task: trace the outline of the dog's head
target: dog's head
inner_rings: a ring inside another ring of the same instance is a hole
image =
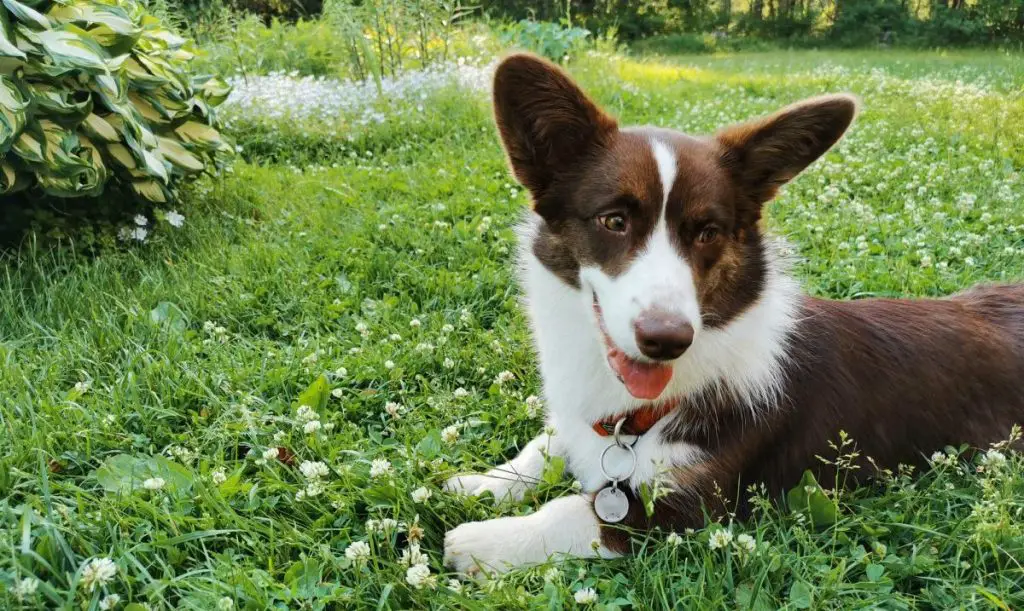
[[[778,189],[826,151],[840,138],[854,117],[856,102],[849,96],[827,96],[792,105],[765,119],[727,128],[712,137],[693,137],[660,128],[620,128],[557,66],[531,55],[512,55],[499,64],[493,85],[496,121],[514,174],[532,195],[535,211],[543,220],[532,247],[534,255],[553,273],[592,301],[595,327],[604,339],[609,365],[637,399],[657,399],[672,377],[672,366],[708,329],[723,326],[758,299],[768,269],[759,226],[762,208]]]

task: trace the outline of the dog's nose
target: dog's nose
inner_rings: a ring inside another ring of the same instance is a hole
[[[651,310],[641,314],[634,324],[636,341],[640,351],[647,357],[658,360],[671,360],[677,358],[685,352],[692,343],[694,335],[694,330],[691,324],[682,316],[659,310]]]

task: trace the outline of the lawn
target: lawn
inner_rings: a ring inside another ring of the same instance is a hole
[[[451,581],[440,562],[444,531],[466,520],[526,513],[573,487],[553,464],[540,488],[520,503],[454,498],[439,487],[454,472],[483,469],[512,455],[542,427],[542,393],[514,278],[515,224],[529,201],[511,179],[489,119],[486,60],[402,81],[387,99],[331,88],[330,81],[235,81],[241,90],[224,111],[241,155],[232,172],[196,183],[184,196],[184,227],[156,226],[146,240],[88,255],[27,240],[3,261],[0,296],[0,606],[6,608],[97,608],[115,594],[122,609],[522,608],[575,606],[577,593],[593,587],[599,608],[1024,608],[1024,461],[1012,453],[989,452],[973,462],[941,447],[929,473],[881,473],[874,488],[838,495],[839,522],[823,530],[761,498],[752,521],[717,524],[734,538],[702,532],[638,537],[636,557],[614,561],[553,563],[483,583]],[[824,92],[850,91],[861,97],[864,111],[843,143],[788,187],[769,208],[768,226],[790,243],[794,273],[809,293],[837,298],[949,294],[976,282],[1024,279],[1024,57],[993,52],[927,54],[892,52],[806,52],[649,58],[594,54],[577,57],[568,67],[623,123],[654,123],[698,134]],[[431,577],[408,582],[409,542],[418,541]],[[315,109],[300,117],[264,112],[269,105],[288,106],[292,95]],[[823,459],[843,462],[856,441]],[[752,550],[735,542],[753,536]]]

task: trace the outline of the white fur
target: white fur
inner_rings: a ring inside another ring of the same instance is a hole
[[[473,574],[482,569],[487,572],[502,572],[511,568],[542,563],[553,557],[568,555],[583,558],[601,557],[610,558],[619,555],[600,544],[600,525],[592,509],[592,499],[585,495],[575,495],[554,500],[544,505],[535,513],[526,516],[501,518],[463,524],[445,534],[444,564],[462,574]]]
[[[547,455],[559,455],[553,448],[552,438],[543,433],[527,444],[514,459],[489,471],[485,474],[466,474],[454,476],[447,481],[444,487],[446,491],[467,495],[481,495],[488,491],[492,493],[497,501],[509,499],[516,501],[521,500],[529,489],[536,485],[543,473]]]

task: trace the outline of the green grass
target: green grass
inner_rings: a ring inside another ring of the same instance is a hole
[[[755,553],[710,549],[708,531],[641,538],[634,558],[539,567],[452,592],[440,563],[443,532],[466,520],[525,513],[570,490],[571,481],[553,478],[520,504],[453,498],[438,488],[455,471],[482,469],[514,453],[543,426],[528,398],[541,392],[513,274],[514,224],[528,201],[506,170],[483,96],[447,91],[424,101],[425,114],[410,118],[399,101],[387,123],[354,132],[336,129],[346,118],[327,118],[318,126],[236,124],[246,160],[221,179],[202,182],[189,192],[184,229],[156,231],[148,244],[87,257],[29,241],[3,261],[0,287],[0,608],[96,608],[107,594],[155,609],[248,608],[521,608],[574,606],[573,592],[593,586],[605,608],[1019,608],[1024,605],[1024,465],[1017,454],[1002,468],[945,460],[928,473],[883,475],[875,487],[839,496],[838,524],[821,530],[760,500],[754,519],[726,526],[757,539]],[[804,53],[636,59],[581,57],[572,70],[625,124],[650,122],[702,133],[819,92],[850,90],[862,97],[865,112],[843,144],[790,186],[770,208],[768,225],[793,245],[794,271],[809,293],[837,297],[946,294],[980,281],[1024,279],[1024,60],[1000,54]],[[419,524],[437,590],[410,588],[400,558],[411,524]],[[81,569],[87,560],[107,556],[117,564],[111,581],[89,592]],[[319,494],[296,500],[308,483],[297,467],[303,461],[323,461],[329,470]],[[11,586],[31,576],[41,580],[36,593],[18,602]],[[352,563],[343,552],[356,540],[370,543],[369,561]],[[307,435],[302,403],[314,406],[322,429]],[[367,520],[400,522],[387,532],[367,532]],[[389,460],[392,473],[371,477],[371,461]],[[161,491],[139,485],[150,476],[166,480]],[[410,494],[422,486],[433,494],[417,504]],[[275,446],[288,449],[279,459],[260,457]],[[388,415],[387,403],[399,404],[398,419]],[[515,379],[496,384],[503,370]],[[440,434],[455,425],[459,438]]]

